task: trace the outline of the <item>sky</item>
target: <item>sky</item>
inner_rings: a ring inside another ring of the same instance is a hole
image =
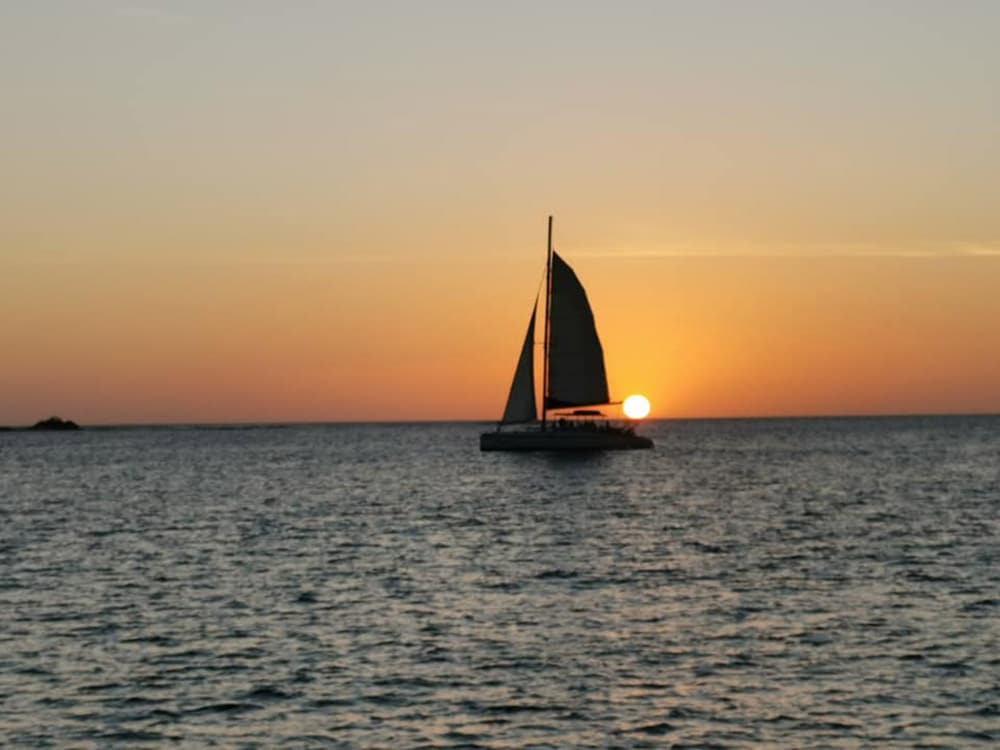
[[[27,424],[54,413],[86,424],[499,418],[544,266],[546,218],[555,215],[555,247],[580,275],[594,307],[614,397],[646,393],[656,418],[975,412],[1000,413],[1000,5],[990,2],[508,2],[40,1],[0,4],[0,424]]]

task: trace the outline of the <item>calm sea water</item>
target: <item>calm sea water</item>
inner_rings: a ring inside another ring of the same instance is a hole
[[[648,425],[656,450],[580,457],[479,453],[477,424],[355,425],[226,429],[102,429],[70,434],[0,433],[0,746],[11,747],[407,748],[412,747],[986,747],[1000,740],[1000,418],[946,418],[673,422]]]

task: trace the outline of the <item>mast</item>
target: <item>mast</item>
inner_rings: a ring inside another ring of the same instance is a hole
[[[544,328],[543,361],[542,415],[541,424],[542,431],[546,431],[548,390],[548,377],[550,334],[550,318],[552,282],[552,234],[553,218],[550,214],[548,219],[546,276],[545,285],[545,305]]]

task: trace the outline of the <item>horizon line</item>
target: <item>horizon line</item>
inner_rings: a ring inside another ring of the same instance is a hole
[[[361,425],[389,425],[480,424],[497,425],[498,419],[401,419],[274,421],[192,422],[106,422],[86,423],[76,422],[81,429],[180,428],[221,429],[342,426]],[[639,420],[610,417],[613,421],[660,422],[811,420],[892,419],[975,417],[1000,417],[1000,411],[964,412],[938,412],[813,414],[744,415],[740,416],[691,416],[649,417]],[[33,429],[33,424],[19,425],[0,425],[0,431],[21,431]]]

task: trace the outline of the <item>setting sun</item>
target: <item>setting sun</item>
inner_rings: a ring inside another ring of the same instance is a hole
[[[631,419],[643,419],[650,413],[650,404],[648,400],[645,396],[636,394],[626,398],[623,404],[623,410],[626,416]]]

